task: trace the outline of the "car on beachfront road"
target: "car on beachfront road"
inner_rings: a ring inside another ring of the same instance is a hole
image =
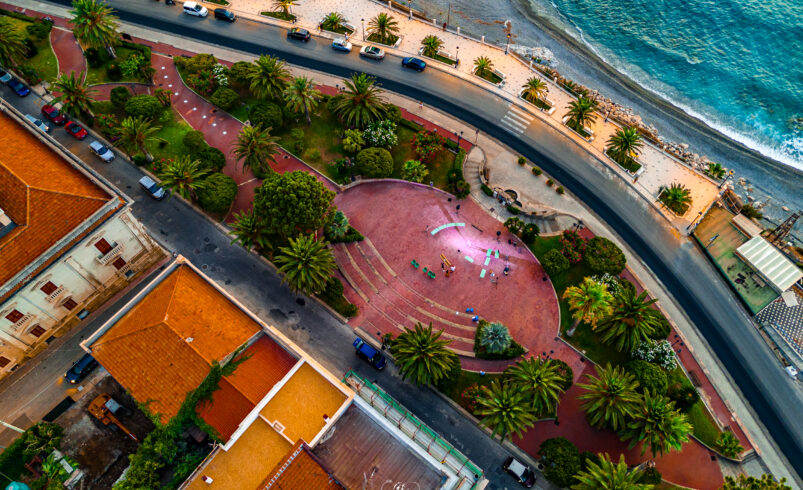
[[[206,17],[208,14],[208,9],[201,5],[196,2],[185,2],[183,5],[183,9],[184,13],[189,15],[201,17]]]
[[[88,136],[88,132],[80,125],[73,121],[69,121],[65,126],[66,132],[79,140],[83,140]]]
[[[381,60],[384,58],[385,54],[384,50],[375,46],[364,46],[360,51],[360,56],[361,56],[377,60]]]
[[[352,44],[347,40],[344,37],[333,39],[332,45],[332,49],[345,52],[350,53],[352,49]]]
[[[48,104],[43,106],[41,110],[42,114],[50,121],[54,124],[58,126],[62,126],[67,122],[67,118],[62,114],[53,106]]]
[[[408,68],[414,69],[420,72],[424,71],[427,65],[424,61],[418,58],[412,57],[406,57],[402,59],[402,66]]]
[[[385,357],[377,350],[358,337],[353,343],[353,345],[356,351],[356,355],[367,362],[377,370],[383,370],[387,362]]]
[[[297,28],[290,28],[287,33],[287,38],[299,40],[306,42],[310,40],[311,36],[309,31],[305,29]]]
[[[30,114],[25,114],[25,118],[43,132],[48,133],[50,130],[49,126],[39,119],[34,116]]]
[[[148,176],[143,176],[139,181],[139,183],[153,199],[162,200],[166,196],[166,192],[161,186]]]
[[[11,74],[9,73],[4,69],[0,68],[0,82],[5,83],[3,84],[7,83],[13,78]]]
[[[219,8],[214,10],[214,17],[218,20],[222,20],[230,22],[233,22],[237,19],[234,13],[226,9]]]
[[[12,79],[8,81],[8,85],[18,96],[23,97],[27,96],[30,92],[30,89],[18,80],[12,77]]]
[[[115,156],[113,151],[98,141],[94,140],[88,145],[91,151],[102,160],[107,163],[111,162]]]
[[[530,468],[511,456],[506,459],[502,465],[502,468],[517,479],[520,484],[527,488],[531,488],[534,486],[536,479],[536,475]]]

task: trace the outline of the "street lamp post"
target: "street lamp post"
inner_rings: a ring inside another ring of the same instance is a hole
[[[362,28],[362,36],[364,42],[366,38],[365,33],[365,29],[364,18],[361,18]]]
[[[458,151],[459,151],[461,140],[463,133],[463,131],[455,131],[454,133],[457,139],[457,143]]]
[[[459,46],[456,46],[456,50],[455,63],[455,67],[456,69],[459,64]]]
[[[724,186],[728,179],[732,177],[734,175],[734,171],[735,170],[731,169],[726,176],[722,181],[719,186],[718,189],[720,189]]]
[[[507,41],[505,51],[505,55],[508,55],[511,38],[511,34],[509,32],[507,35]]]
[[[408,20],[412,20],[412,14],[411,1],[413,0],[409,0],[407,1],[408,5]]]

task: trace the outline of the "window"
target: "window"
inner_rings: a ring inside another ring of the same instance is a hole
[[[118,270],[119,270],[125,267],[127,263],[126,262],[122,257],[118,257],[113,263],[113,266]]]
[[[33,327],[29,333],[35,337],[40,337],[44,334],[46,330],[44,328],[37,324],[37,325]]]
[[[6,366],[11,362],[10,359],[6,358],[7,357],[0,356],[0,368],[4,368]]]
[[[77,304],[72,298],[68,298],[62,305],[64,307],[68,310],[73,310],[77,305]]]
[[[49,281],[48,281],[40,288],[42,292],[49,296],[51,294],[57,290],[58,288],[55,284]]]
[[[101,254],[105,255],[111,251],[113,247],[104,239],[100,239],[98,242],[96,242],[94,246],[101,252]]]
[[[14,309],[8,314],[4,317],[12,323],[16,323],[24,317],[22,313],[15,309]]]

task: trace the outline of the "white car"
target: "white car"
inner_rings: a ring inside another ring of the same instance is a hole
[[[46,133],[48,133],[50,129],[49,126],[39,119],[32,115],[26,113],[25,118],[28,120],[37,127],[37,128]]]
[[[375,46],[371,46],[365,45],[360,51],[360,56],[361,56],[378,60],[382,60],[384,58],[385,54],[384,50]]]
[[[346,39],[341,37],[342,38],[337,38],[333,40],[332,44],[332,48],[339,51],[351,52],[352,48],[352,44]]]
[[[194,16],[202,17],[206,17],[208,14],[208,9],[201,5],[196,2],[185,2],[183,5],[183,9],[184,13]]]
[[[3,68],[0,68],[0,82],[6,84],[13,78],[11,74]]]
[[[89,145],[90,150],[97,156],[102,160],[107,163],[111,162],[115,156],[113,151],[98,141],[92,141]]]

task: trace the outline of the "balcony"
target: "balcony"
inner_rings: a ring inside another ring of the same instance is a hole
[[[19,320],[15,323],[13,328],[15,331],[19,331],[25,329],[31,322],[34,317],[29,314],[27,314],[24,316]]]
[[[121,244],[115,243],[110,251],[105,254],[96,256],[96,261],[102,265],[107,265],[113,261],[121,254],[123,250],[123,246]]]
[[[58,288],[49,295],[46,298],[47,301],[52,304],[57,303],[57,302],[61,297],[65,291],[65,289],[63,286],[59,286]]]

